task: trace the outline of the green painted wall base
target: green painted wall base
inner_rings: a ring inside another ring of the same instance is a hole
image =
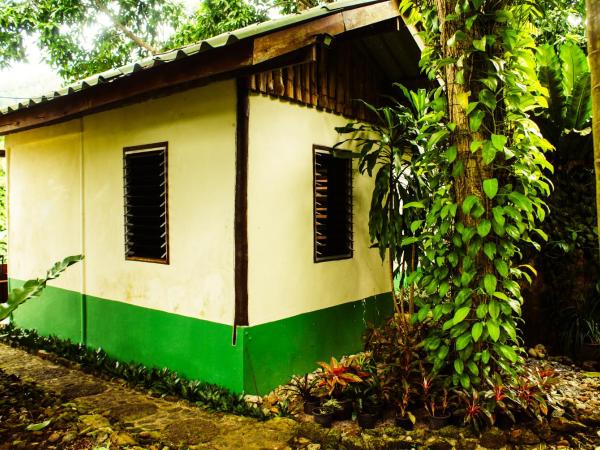
[[[261,325],[238,328],[236,345],[232,344],[233,330],[231,326],[135,306],[126,303],[102,299],[54,287],[48,287],[40,298],[29,301],[17,310],[13,317],[15,324],[24,328],[32,328],[44,335],[53,335],[96,348],[100,347],[113,357],[126,362],[134,361],[150,366],[167,367],[188,378],[215,383],[236,392],[264,394],[287,380],[294,374],[301,374],[315,369],[317,361],[360,351],[362,347],[362,334],[368,324],[381,322],[392,313],[393,307],[390,294],[385,294],[308,313]],[[10,280],[11,288],[23,284],[18,280]]]

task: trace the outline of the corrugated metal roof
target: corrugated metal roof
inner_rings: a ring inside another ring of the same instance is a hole
[[[184,58],[215,48],[224,47],[241,40],[266,34],[337,12],[379,2],[383,0],[345,0],[316,7],[298,14],[290,15],[258,24],[254,24],[234,31],[225,33],[193,44],[149,57],[133,63],[90,76],[61,89],[0,109],[0,115],[4,115],[61,97],[101,84],[107,83],[143,70]]]

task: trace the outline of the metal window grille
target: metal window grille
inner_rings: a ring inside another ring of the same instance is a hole
[[[331,149],[314,145],[313,162],[314,216],[314,262],[351,258],[353,253],[352,228],[352,173],[351,160],[338,158],[333,155]]]
[[[168,232],[167,165],[167,142],[149,145],[124,148],[124,157],[125,253],[125,259],[151,262],[168,263],[169,259]]]

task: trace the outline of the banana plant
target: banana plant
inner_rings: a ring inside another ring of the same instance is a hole
[[[6,303],[0,303],[0,321],[5,319],[22,304],[34,297],[38,297],[44,290],[48,281],[58,278],[67,268],[83,259],[83,255],[75,255],[67,257],[61,261],[55,263],[46,273],[45,277],[29,280],[24,283],[22,287],[13,289],[9,293]]]

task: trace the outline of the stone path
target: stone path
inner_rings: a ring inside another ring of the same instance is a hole
[[[56,439],[58,447],[73,438],[72,434],[94,436],[96,442],[110,441],[110,448],[147,448],[164,449],[166,445],[174,448],[209,449],[285,449],[294,436],[296,422],[288,419],[274,419],[262,422],[249,418],[227,414],[207,412],[183,400],[156,398],[127,387],[124,382],[110,381],[54,363],[51,355],[40,352],[41,357],[30,354],[22,350],[0,344],[0,369],[9,374],[15,374],[24,380],[34,382],[42,389],[58,394],[73,404],[79,416],[77,429]],[[144,442],[160,442],[149,447]]]

